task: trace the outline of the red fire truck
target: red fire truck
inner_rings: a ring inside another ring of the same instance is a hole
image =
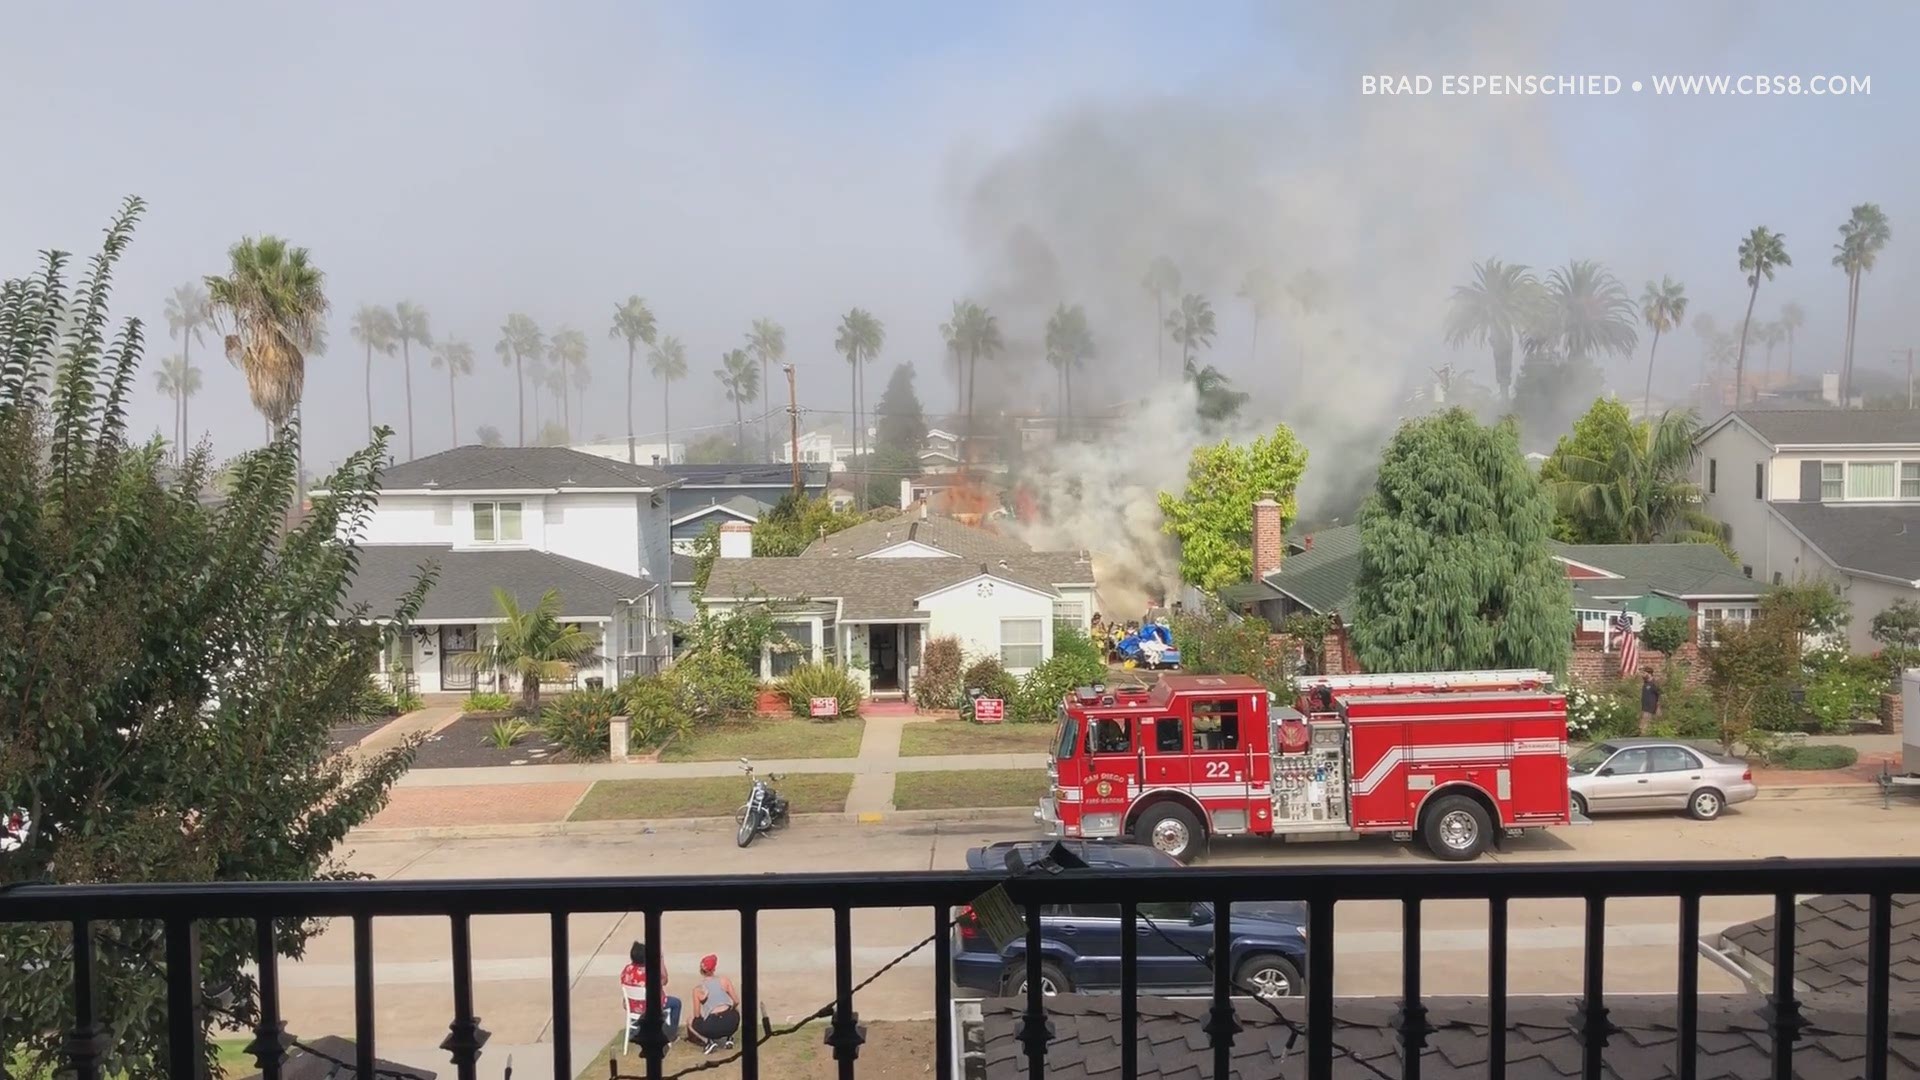
[[[1150,688],[1081,687],[1063,701],[1049,768],[1052,789],[1035,814],[1056,835],[1085,838],[1130,836],[1183,860],[1192,859],[1212,836],[1253,835],[1329,839],[1385,832],[1405,841],[1418,835],[1440,859],[1474,859],[1497,835],[1569,822],[1566,704],[1546,671],[1488,671],[1307,677],[1292,705],[1277,703],[1261,684],[1246,676],[1166,675]]]

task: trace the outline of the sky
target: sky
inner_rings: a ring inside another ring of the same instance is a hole
[[[1313,406],[1308,442],[1324,465],[1365,456],[1403,405],[1409,379],[1447,362],[1492,381],[1482,350],[1447,348],[1439,334],[1448,292],[1489,255],[1546,268],[1577,257],[1603,260],[1637,298],[1644,281],[1669,273],[1724,326],[1738,323],[1748,296],[1735,247],[1755,224],[1783,231],[1796,264],[1760,289],[1756,318],[1793,299],[1808,311],[1795,365],[1831,369],[1840,345],[1846,282],[1829,264],[1837,227],[1856,202],[1879,202],[1895,233],[1863,292],[1857,364],[1869,370],[1920,338],[1905,303],[1920,280],[1907,230],[1916,212],[1913,41],[1920,11],[1905,5],[1704,4],[1212,4],[1190,9],[1147,3],[828,4],[460,3],[261,5],[181,2],[22,6],[0,39],[0,125],[18,153],[0,171],[0,276],[27,273],[43,247],[89,253],[121,197],[138,193],[150,206],[116,284],[117,312],[150,322],[148,368],[170,353],[161,307],[172,286],[222,270],[230,243],[269,232],[311,249],[333,305],[329,353],[310,361],[306,407],[310,465],[324,465],[365,443],[366,364],[346,330],[357,306],[412,300],[430,311],[433,334],[473,344],[477,371],[458,385],[461,443],[487,423],[515,439],[515,384],[492,350],[508,312],[584,331],[594,353],[579,436],[624,436],[625,348],[607,339],[614,303],[637,293],[687,346],[690,374],[666,403],[643,369],[634,396],[639,432],[723,430],[734,418],[711,371],[757,316],[784,323],[808,427],[847,409],[847,366],[831,348],[839,315],[857,304],[887,325],[881,365],[911,361],[931,409],[954,403],[939,327],[957,297],[979,297],[999,314],[1009,346],[982,399],[1029,410],[1057,407],[1038,346],[1046,314],[1060,301],[1086,304],[1101,353],[1075,400],[1092,404],[1138,396],[1155,385],[1154,314],[1140,279],[1154,254],[1168,254],[1219,312],[1220,333],[1206,358],[1253,392],[1252,425]],[[1512,74],[1869,76],[1870,96],[1367,96],[1367,75]],[[262,426],[217,347],[202,346],[190,427],[223,455],[259,444]],[[1250,268],[1321,273],[1331,296],[1317,314],[1271,316],[1256,345],[1237,281]],[[412,356],[414,444],[421,455],[452,445],[446,378]],[[404,375],[398,358],[374,357],[374,420],[405,431]],[[1698,364],[1693,337],[1664,341],[1655,384],[1678,391]],[[173,411],[147,372],[132,415],[136,430],[170,433]],[[1610,385],[1631,397],[1645,374],[1647,341],[1608,367]]]

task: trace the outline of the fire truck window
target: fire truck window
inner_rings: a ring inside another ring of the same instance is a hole
[[[1233,751],[1238,749],[1238,699],[1221,699],[1198,702],[1194,705],[1193,726],[1193,752],[1205,752]]]
[[[1649,771],[1649,757],[1648,750],[1644,748],[1634,748],[1621,751],[1608,761],[1607,768],[1611,769],[1614,775],[1632,775],[1643,774]]]
[[[1097,719],[1090,722],[1091,730],[1090,742],[1092,753],[1099,754],[1129,754],[1131,749],[1126,722],[1118,719]]]
[[[1178,718],[1172,717],[1165,717],[1155,720],[1155,748],[1157,752],[1178,754],[1185,752],[1185,738],[1183,721]]]

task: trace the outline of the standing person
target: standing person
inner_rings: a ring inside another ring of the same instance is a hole
[[[696,1012],[688,1027],[690,1037],[703,1047],[703,1052],[710,1053],[717,1048],[732,1048],[734,1034],[739,1030],[740,1020],[737,1008],[738,997],[729,978],[716,975],[717,955],[709,954],[700,960],[700,980],[693,993]]]
[[[644,990],[647,984],[646,949],[643,941],[635,940],[630,947],[630,963],[623,969],[620,979],[623,986]],[[677,1038],[682,1005],[679,998],[664,994],[669,980],[663,953],[660,966],[662,999],[666,1015],[666,1036],[670,1044]],[[640,1021],[646,1011],[645,993],[641,992],[628,1001],[629,1038],[637,1040],[640,1028]]]
[[[1639,735],[1647,735],[1658,713],[1661,694],[1661,689],[1649,669],[1643,669],[1643,682],[1641,692],[1641,713],[1639,721]]]

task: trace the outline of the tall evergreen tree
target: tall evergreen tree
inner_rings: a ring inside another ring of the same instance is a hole
[[[1362,664],[1372,671],[1422,671],[1519,668],[1564,671],[1572,647],[1571,594],[1548,543],[1554,516],[1553,502],[1520,453],[1517,432],[1512,423],[1484,426],[1463,410],[1454,409],[1403,424],[1385,449],[1375,487],[1359,514],[1361,553],[1351,637]]]
[[[875,445],[878,452],[899,451],[913,456],[924,447],[928,427],[923,408],[914,386],[915,370],[910,363],[901,363],[894,368],[875,408],[876,426]]]

